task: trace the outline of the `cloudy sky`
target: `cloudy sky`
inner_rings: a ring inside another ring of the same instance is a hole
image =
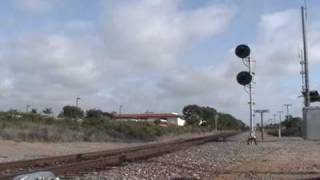
[[[300,68],[298,55],[302,47],[301,43],[300,6],[304,4],[302,0],[204,0],[200,1],[188,0],[67,0],[3,0],[0,7],[0,110],[7,110],[11,108],[24,110],[27,104],[40,110],[46,107],[52,107],[57,114],[64,105],[74,105],[76,97],[81,97],[80,106],[85,109],[97,108],[107,111],[117,111],[121,104],[124,112],[180,112],[184,105],[196,104],[214,107],[220,111],[231,113],[248,123],[248,96],[242,86],[238,85],[235,79],[238,72],[246,69],[234,53],[234,48],[241,43],[247,43],[252,49],[252,58],[257,62],[254,66],[256,74],[255,94],[256,108],[267,108],[271,110],[270,116],[278,110],[284,110],[284,102],[293,104],[291,110],[294,115],[301,115],[302,99],[298,97],[301,90]],[[320,90],[320,72],[316,72],[320,65],[320,0],[308,0],[308,28],[311,88]]]

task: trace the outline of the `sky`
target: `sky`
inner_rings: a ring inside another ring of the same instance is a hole
[[[284,104],[291,103],[290,112],[295,116],[301,116],[303,101],[301,97],[301,82],[299,57],[302,47],[300,6],[304,4],[304,0],[204,0],[200,1],[186,0],[92,0],[3,0],[0,7],[0,110],[17,109],[24,112],[28,104],[40,111],[46,107],[52,108],[57,115],[64,105],[75,105],[76,97],[80,97],[80,107],[84,109],[97,108],[108,112],[118,111],[121,104],[123,113],[160,112],[180,112],[185,105],[194,104],[213,107],[222,112],[230,113],[247,123],[249,118],[248,95],[243,87],[236,82],[236,74],[247,69],[234,54],[234,49],[239,44],[248,44],[251,48],[251,56],[254,61],[255,81],[254,87],[255,109],[269,109],[270,113],[265,118],[272,118],[274,113],[285,110]],[[308,16],[307,25],[310,68],[310,88],[320,90],[320,73],[320,43],[320,0],[307,0]]]

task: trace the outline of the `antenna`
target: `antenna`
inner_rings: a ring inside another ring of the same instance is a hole
[[[308,53],[306,32],[305,21],[305,7],[302,6],[301,8],[302,24],[302,28],[303,46],[303,51],[304,69],[304,82],[305,86],[304,90],[305,100],[305,107],[309,107],[310,106],[310,102],[309,85],[309,79],[308,62]]]
[[[301,66],[300,75],[301,73],[302,82],[301,80],[302,84],[302,92],[306,91],[305,90],[305,75],[304,66],[303,53],[302,48],[299,53],[298,51],[298,57],[300,61],[299,62]]]

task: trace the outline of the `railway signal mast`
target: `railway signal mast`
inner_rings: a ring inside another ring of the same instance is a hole
[[[250,113],[249,117],[250,121],[250,132],[248,140],[248,144],[255,142],[256,145],[256,140],[255,131],[253,125],[253,107],[254,103],[253,99],[252,82],[254,74],[252,71],[252,61],[250,57],[250,47],[244,44],[241,44],[236,47],[235,52],[236,56],[242,59],[243,64],[248,68],[248,71],[242,71],[238,73],[237,77],[237,81],[238,83],[246,88],[246,86],[249,90],[248,95],[249,93],[249,109]]]

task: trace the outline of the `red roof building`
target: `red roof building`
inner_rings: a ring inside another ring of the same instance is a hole
[[[113,114],[113,119],[116,120],[129,121],[133,121],[142,122],[140,121],[147,122],[153,122],[156,120],[160,120],[162,124],[163,123],[172,124],[180,126],[183,126],[185,123],[185,119],[184,121],[181,117],[183,116],[176,114],[178,113],[145,113],[141,114]]]
[[[165,113],[146,113],[142,114],[113,114],[113,119],[159,119],[174,118],[181,117],[177,114]]]

